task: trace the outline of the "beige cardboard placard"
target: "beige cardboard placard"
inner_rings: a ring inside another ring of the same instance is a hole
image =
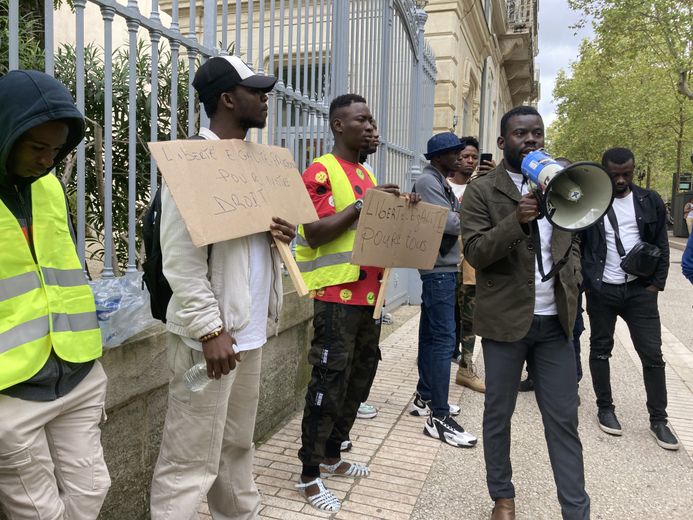
[[[279,147],[234,140],[181,140],[165,142],[147,143],[168,186],[194,243],[197,247],[269,230],[272,216],[280,217],[293,224],[305,224],[319,219],[289,150]]]
[[[371,189],[366,192],[362,209],[357,226],[357,233],[352,254],[352,263],[367,266],[430,269],[434,266],[440,245],[449,209],[424,202],[408,205],[405,198]]]

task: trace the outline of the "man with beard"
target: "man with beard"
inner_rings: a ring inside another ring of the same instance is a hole
[[[612,148],[603,153],[602,164],[613,181],[615,197],[612,208],[597,224],[582,233],[583,247],[583,268],[588,315],[590,322],[590,370],[598,408],[597,421],[601,430],[611,435],[620,436],[623,430],[616,416],[611,390],[609,361],[614,343],[613,336],[617,317],[621,316],[627,325],[636,351],[642,363],[651,433],[660,447],[670,450],[677,450],[680,444],[667,425],[667,393],[664,362],[661,347],[661,325],[657,302],[658,293],[664,289],[669,267],[669,249],[664,202],[656,192],[633,185],[635,162],[633,153],[625,148]],[[651,276],[636,276],[626,273],[621,267],[621,261],[635,245],[641,242],[655,244],[661,251],[661,256]]]
[[[213,244],[212,248],[195,246],[165,182],[162,187],[161,243],[164,274],[173,292],[166,315],[169,374],[169,400],[159,457],[154,471],[151,494],[151,515],[153,520],[194,518],[202,497],[206,497],[213,518],[248,520],[257,518],[260,506],[260,496],[252,477],[253,437],[260,386],[261,348],[267,341],[267,318],[278,318],[282,302],[281,260],[276,248],[272,247],[272,237],[289,244],[295,235],[294,225],[275,217],[269,231]],[[251,128],[264,128],[267,115],[267,94],[274,86],[277,78],[257,74],[237,56],[212,57],[198,69],[193,82],[210,120],[210,128],[200,128],[199,136],[205,140],[244,139]],[[184,373],[199,362],[206,362],[208,377],[213,380],[197,393],[184,386]]]
[[[322,476],[365,477],[369,474],[368,466],[340,459],[341,443],[348,440],[360,403],[365,402],[374,379],[380,357],[379,341],[381,320],[373,320],[373,308],[381,289],[382,268],[350,264],[357,224],[367,189],[376,189],[399,196],[399,186],[392,184],[376,185],[375,177],[358,162],[361,151],[369,147],[373,135],[372,116],[364,98],[355,94],[338,95],[331,103],[329,113],[330,127],[334,137],[333,151],[317,158],[302,175],[320,220],[300,227],[296,251],[297,264],[314,299],[314,337],[307,357],[313,369],[306,394],[302,426],[302,444],[298,454],[303,469],[296,487],[312,506],[322,511],[337,512],[342,503],[323,483]],[[410,202],[416,202],[417,197],[409,196]]]
[[[523,364],[527,362],[534,379],[537,402],[542,416],[551,464],[564,520],[585,520],[589,518],[590,502],[584,486],[582,447],[578,434],[576,364],[571,338],[576,313],[580,266],[579,242],[569,233],[553,228],[545,218],[539,218],[539,205],[521,173],[521,162],[529,152],[544,147],[544,125],[541,117],[533,107],[519,106],[502,116],[497,146],[503,151],[504,158],[497,168],[471,182],[465,193],[461,214],[461,223],[465,257],[477,272],[477,297],[474,319],[475,333],[481,336],[486,376],[486,388],[483,424],[484,453],[489,493],[495,502],[491,520],[515,519],[514,490],[510,457],[511,425]]]

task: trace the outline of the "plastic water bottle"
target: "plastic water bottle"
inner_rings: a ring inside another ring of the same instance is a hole
[[[96,313],[99,326],[101,330],[103,343],[110,346],[111,339],[117,332],[113,326],[113,316],[115,312],[119,310],[121,301],[121,295],[105,292],[101,292],[95,295]]]
[[[191,392],[198,392],[202,390],[212,381],[207,374],[207,365],[205,360],[193,366],[184,373],[183,378],[184,384]]]

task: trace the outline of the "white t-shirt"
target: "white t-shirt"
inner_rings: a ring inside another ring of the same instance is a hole
[[[449,177],[447,180],[448,183],[451,187],[453,192],[457,199],[461,201],[461,199],[467,186],[467,184],[460,185],[460,184],[453,183]]]
[[[626,255],[637,244],[641,241],[635,213],[633,193],[631,191],[626,197],[620,198],[614,198],[613,204],[613,208],[618,224],[619,233],[624,250]],[[604,218],[607,252],[603,276],[603,281],[612,284],[621,284],[638,278],[633,275],[628,275],[621,269],[620,264],[622,259],[617,250],[614,231],[608,218]]]
[[[249,323],[242,329],[233,333],[237,343],[234,348],[237,352],[250,350],[262,347],[267,342],[267,319],[272,277],[272,262],[269,242],[266,232],[251,235],[247,237],[249,244],[249,279],[251,306]],[[191,348],[202,351],[202,343],[192,338],[182,336],[183,342]],[[201,128],[198,135],[211,140],[217,140],[220,138],[207,128]],[[231,287],[226,290],[233,290]]]
[[[558,313],[555,301],[554,285],[555,277],[542,283],[542,276],[538,267],[538,263],[535,258],[535,300],[534,315],[557,315]],[[549,272],[553,266],[553,260],[551,252],[551,244],[553,228],[549,221],[545,218],[542,218],[537,221],[540,235],[541,253],[542,262],[545,273]],[[508,171],[508,173],[518,189],[521,195],[529,193],[529,188],[522,174],[514,173]]]

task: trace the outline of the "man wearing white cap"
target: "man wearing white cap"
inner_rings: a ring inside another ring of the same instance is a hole
[[[169,374],[169,399],[160,452],[153,478],[151,496],[151,516],[153,520],[195,518],[201,499],[206,496],[212,517],[235,520],[257,518],[260,506],[260,496],[252,478],[253,435],[259,396],[261,348],[267,341],[266,319],[278,317],[282,302],[281,260],[275,248],[271,248],[272,236],[289,244],[295,235],[294,225],[275,217],[268,231],[217,243],[210,247],[195,247],[168,188],[162,184],[161,242],[164,274],[173,292],[166,315]],[[200,128],[199,139],[244,139],[250,128],[264,128],[267,115],[267,94],[274,87],[277,78],[255,74],[238,56],[213,57],[199,68],[193,82],[210,120],[210,128]],[[183,376],[188,369],[206,360],[208,376],[214,380],[197,393],[184,386]]]

